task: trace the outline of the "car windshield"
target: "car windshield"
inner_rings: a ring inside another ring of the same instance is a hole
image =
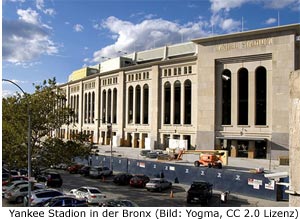
[[[161,181],[159,180],[150,180],[150,183],[159,183]]]
[[[95,194],[100,194],[101,192],[99,190],[95,189],[90,189],[90,193]]]

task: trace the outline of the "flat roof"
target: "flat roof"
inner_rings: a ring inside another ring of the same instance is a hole
[[[252,36],[260,34],[265,34],[276,33],[282,31],[286,31],[291,30],[295,32],[296,34],[300,34],[300,25],[298,22],[297,24],[293,24],[281,26],[278,26],[269,28],[257,29],[246,31],[219,35],[201,38],[191,40],[192,42],[197,43],[203,43],[208,42],[221,40],[228,39],[238,38],[248,36]]]

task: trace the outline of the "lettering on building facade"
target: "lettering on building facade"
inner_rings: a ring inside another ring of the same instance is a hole
[[[257,47],[262,46],[272,45],[273,43],[273,42],[272,38],[262,38],[264,39],[249,40],[240,42],[236,42],[221,44],[216,46],[216,51],[220,52],[221,51],[227,51],[237,49],[241,49]]]

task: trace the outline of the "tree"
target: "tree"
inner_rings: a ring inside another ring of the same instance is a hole
[[[27,145],[28,117],[27,107],[29,106],[31,117],[31,135],[32,157],[34,158],[39,155],[42,148],[40,144],[43,138],[49,136],[52,131],[60,128],[64,124],[69,124],[71,116],[74,114],[66,104],[66,100],[65,93],[57,87],[55,78],[43,82],[41,85],[35,85],[35,92],[32,94],[21,95],[17,93],[15,96],[2,99],[3,113],[3,133],[2,131],[3,138],[2,142],[3,146],[3,158],[11,164],[16,160],[22,162],[22,166],[25,167],[24,163],[27,152],[24,151],[25,145]]]
[[[27,145],[25,144],[27,135],[27,127],[23,124],[27,124],[27,119],[26,114],[24,117],[24,110],[26,113],[26,108],[24,105],[23,100],[21,95],[18,94],[15,96],[2,99],[2,156],[3,156],[2,160],[7,164],[9,169],[13,168],[19,168],[24,166],[23,161],[26,161],[27,149]]]
[[[79,142],[69,141],[65,142],[62,140],[58,138],[48,138],[41,144],[41,148],[40,153],[37,160],[40,164],[47,166],[56,165],[63,163],[69,164],[73,162],[74,157],[79,157],[83,158],[90,154],[90,148]]]

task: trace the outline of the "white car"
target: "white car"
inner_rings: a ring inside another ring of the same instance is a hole
[[[31,196],[31,205],[33,206],[40,203],[45,201],[49,199],[57,196],[61,196],[64,195],[63,193],[57,190],[53,189],[44,189],[40,190],[32,191]],[[25,196],[24,199],[24,206],[27,206],[28,204],[28,196]]]
[[[161,192],[162,190],[167,189],[172,187],[172,183],[169,181],[163,178],[152,178],[154,179],[150,179],[150,181],[146,184],[145,188],[149,191],[157,191]]]
[[[75,197],[80,199],[84,198],[87,200],[88,204],[98,204],[103,201],[106,197],[106,195],[101,192],[98,188],[94,187],[81,187],[77,189],[72,189],[70,192],[70,194],[74,195]]]
[[[12,181],[7,184],[7,185],[2,187],[2,197],[4,197],[5,192],[7,192],[11,190],[17,186],[19,185],[28,184],[28,181],[22,180],[18,180],[16,181]]]

